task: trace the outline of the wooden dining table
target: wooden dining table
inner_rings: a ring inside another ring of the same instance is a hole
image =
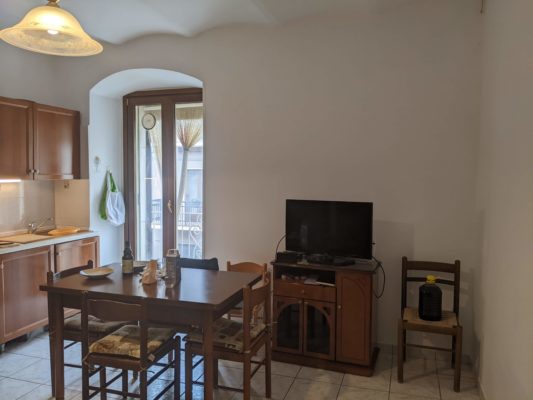
[[[243,299],[243,286],[256,284],[261,278],[260,274],[183,268],[180,283],[173,288],[166,288],[164,281],[159,278],[156,284],[142,285],[139,275],[130,274],[126,275],[122,274],[120,264],[107,265],[115,270],[106,278],[93,279],[78,275],[68,277],[40,286],[41,291],[47,291],[48,303],[49,331],[51,366],[52,394],[57,399],[64,399],[64,354],[63,334],[64,308],[81,310],[81,297],[84,292],[103,294],[110,300],[125,301],[146,298],[148,322],[155,324],[164,324],[172,326],[188,326],[192,325],[201,327],[203,332],[204,358],[204,399],[212,400],[214,387],[214,368],[212,322],[229,311]]]

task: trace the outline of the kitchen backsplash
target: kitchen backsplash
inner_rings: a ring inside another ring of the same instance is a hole
[[[35,221],[39,221],[51,217],[55,217],[54,212],[54,182],[50,181],[23,181],[19,183],[0,183],[0,233],[18,231],[27,228],[28,223]],[[54,225],[53,221],[45,225]]]

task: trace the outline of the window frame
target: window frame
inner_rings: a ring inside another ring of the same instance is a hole
[[[124,230],[124,239],[129,241],[133,251],[136,255],[136,230],[137,226],[136,215],[135,186],[135,111],[137,105],[160,104],[162,116],[162,143],[163,171],[173,171],[171,175],[163,173],[162,179],[163,181],[162,220],[163,227],[162,236],[163,253],[165,249],[176,248],[176,221],[175,214],[171,214],[166,206],[166,199],[172,199],[174,213],[177,209],[176,200],[176,163],[175,104],[186,103],[203,103],[203,88],[184,88],[182,89],[172,89],[141,91],[132,92],[123,97],[123,166],[124,188],[124,199],[126,207],[126,218]],[[203,201],[203,215],[205,215],[205,201]],[[205,243],[204,237],[201,243]],[[205,219],[202,224],[205,226]]]

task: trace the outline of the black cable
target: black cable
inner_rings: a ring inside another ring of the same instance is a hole
[[[383,283],[381,291],[379,295],[376,294],[376,292],[374,292],[374,296],[378,299],[382,297],[384,293],[386,281],[386,275],[381,261],[380,261],[374,257],[372,257],[373,259],[377,264],[373,272],[374,272],[379,268],[381,269],[383,277]]]
[[[286,234],[284,234],[278,242],[276,247],[274,260],[278,259],[277,258],[277,254],[279,247],[279,246],[282,241],[286,236]]]

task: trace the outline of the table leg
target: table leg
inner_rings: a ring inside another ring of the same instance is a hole
[[[49,328],[50,348],[51,373],[52,389],[52,393],[56,400],[64,400],[64,364],[63,341],[63,330],[64,312],[60,295],[51,293],[48,293]]]
[[[212,318],[213,318],[210,313],[205,319],[203,326],[203,343],[204,365],[204,400],[213,400],[213,376],[214,378],[213,370],[214,366],[213,351],[214,350],[213,343]]]

